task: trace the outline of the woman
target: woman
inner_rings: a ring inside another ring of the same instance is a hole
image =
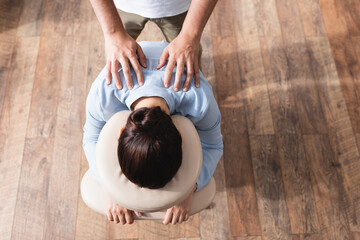
[[[222,155],[223,147],[220,125],[221,116],[210,86],[201,74],[201,83],[199,88],[194,87],[193,82],[188,91],[173,92],[171,87],[165,89],[163,79],[166,64],[162,69],[157,69],[161,53],[169,43],[163,42],[139,42],[146,56],[146,68],[142,69],[144,77],[144,85],[139,85],[133,70],[131,70],[134,85],[131,90],[125,87],[119,91],[113,82],[107,86],[105,67],[93,83],[87,99],[86,108],[86,122],[84,128],[83,146],[91,172],[95,180],[99,181],[95,165],[95,149],[97,140],[102,128],[112,115],[122,110],[133,110],[124,129],[120,134],[118,150],[119,162],[123,172],[131,181],[142,187],[157,188],[164,186],[175,174],[181,163],[181,136],[171,121],[170,115],[178,114],[186,117],[191,120],[198,132],[203,150],[203,165],[193,190],[199,190],[209,182]],[[167,210],[163,223],[166,224],[170,223],[175,224],[187,220],[192,198],[191,193],[183,202]],[[131,211],[115,204],[110,200],[108,219],[117,222],[124,224],[133,222]],[[121,81],[125,83],[124,72],[120,66],[119,73]],[[172,74],[171,85],[174,85],[176,68]],[[185,74],[182,80],[181,85],[185,80]],[[138,216],[142,214],[135,212]]]

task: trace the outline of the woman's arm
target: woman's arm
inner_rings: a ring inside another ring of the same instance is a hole
[[[208,108],[203,118],[197,123],[195,125],[199,135],[203,152],[203,159],[201,171],[196,183],[198,184],[196,192],[201,189],[210,182],[218,163],[223,153],[223,143],[220,125],[221,123],[221,114],[215,99],[213,96],[211,96]]]
[[[84,131],[83,138],[83,147],[86,157],[88,161],[90,170],[94,179],[98,182],[100,182],[99,178],[97,174],[95,163],[95,154],[96,144],[100,133],[102,129],[106,122],[105,122],[100,104],[100,99],[98,95],[97,90],[93,84],[91,89],[87,98],[86,105],[86,121],[83,130]]]

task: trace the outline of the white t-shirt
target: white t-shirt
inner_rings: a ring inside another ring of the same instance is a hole
[[[130,0],[132,1],[126,0],[114,0],[115,6],[119,9],[125,12],[132,13],[148,18],[159,18],[173,16],[183,13],[188,10],[191,2],[191,0]]]

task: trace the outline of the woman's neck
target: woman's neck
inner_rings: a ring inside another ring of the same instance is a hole
[[[167,103],[165,99],[160,97],[141,97],[132,104],[134,110],[145,107],[154,107],[159,106],[163,111],[169,115],[170,115],[170,111]]]

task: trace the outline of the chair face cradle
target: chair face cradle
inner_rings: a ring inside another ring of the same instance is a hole
[[[201,169],[202,159],[202,150],[199,137],[195,128],[190,120],[182,116],[172,116],[172,120],[182,136],[183,161],[178,171],[171,181],[165,187],[158,189],[153,189],[141,188],[129,181],[121,171],[118,161],[117,154],[117,146],[120,129],[125,126],[130,111],[122,111],[117,113],[106,123],[101,132],[96,147],[95,162],[101,183],[96,182],[88,170],[82,179],[81,188],[82,198],[87,205],[94,210],[102,214],[106,215],[109,197],[123,207],[143,213],[141,218],[134,215],[135,219],[161,219],[164,217],[166,209],[179,203],[189,195],[197,179]],[[214,179],[212,179],[209,184],[194,194],[190,215],[194,214],[209,206],[215,196],[216,188]]]

